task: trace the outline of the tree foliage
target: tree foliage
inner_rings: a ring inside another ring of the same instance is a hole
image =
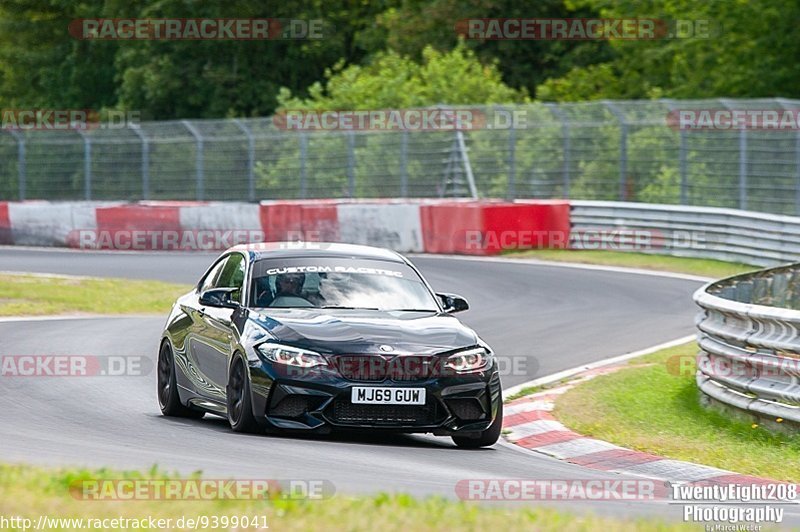
[[[695,37],[651,40],[618,40],[610,42],[614,52],[614,59],[584,67],[576,67],[564,76],[547,80],[536,89],[536,98],[559,101],[573,101],[607,98],[630,99],[668,97],[685,98],[797,96],[800,91],[800,72],[795,65],[800,53],[800,28],[796,22],[800,17],[800,4],[795,0],[775,0],[771,2],[751,2],[747,0],[714,0],[707,2],[694,2],[687,0],[650,0],[646,2],[631,0],[568,0],[572,6],[597,11],[602,18],[654,18],[667,21],[708,22],[710,30],[708,37]]]
[[[510,0],[301,0],[269,4],[256,0],[205,2],[191,0],[6,0],[0,3],[0,104],[4,108],[121,108],[139,111],[145,119],[199,118],[270,115],[280,104],[331,105],[357,108],[438,103],[513,102],[527,98],[546,101],[572,101],[611,98],[796,97],[800,89],[800,73],[795,64],[800,54],[800,4],[795,0],[753,2],[746,0],[545,0],[525,4]],[[73,19],[118,17],[264,17],[326,20],[325,39],[250,41],[82,41],[69,36],[68,25]],[[457,21],[470,18],[518,18],[609,17],[708,20],[716,30],[709,38],[596,41],[458,41]]]
[[[527,100],[526,90],[516,90],[504,84],[497,66],[481,64],[474,53],[461,44],[448,53],[440,52],[429,46],[422,51],[422,60],[418,63],[393,51],[378,54],[368,65],[351,65],[346,67],[341,63],[326,72],[326,84],[315,82],[309,89],[309,98],[293,97],[288,89],[283,90],[279,97],[280,106],[289,109],[372,109],[421,107],[439,104],[485,104],[519,102]]]

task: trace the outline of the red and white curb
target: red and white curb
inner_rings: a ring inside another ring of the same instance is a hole
[[[773,480],[739,474],[718,468],[665,458],[647,453],[631,450],[603,441],[587,437],[570,430],[558,421],[552,413],[557,398],[577,385],[593,378],[620,370],[622,365],[589,370],[566,384],[505,403],[504,409],[503,438],[509,442],[525,449],[590,469],[662,480],[672,482],[684,482],[708,484],[740,484],[744,485],[777,483]]]

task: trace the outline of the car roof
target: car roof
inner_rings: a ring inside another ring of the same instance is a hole
[[[392,262],[405,263],[405,259],[399,254],[389,249],[370,246],[339,243],[317,242],[266,242],[254,244],[244,244],[233,247],[228,251],[236,251],[243,252],[249,256],[251,261],[269,258],[299,258],[322,257],[383,260]]]

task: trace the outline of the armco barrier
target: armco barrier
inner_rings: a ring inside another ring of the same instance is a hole
[[[762,266],[773,266],[800,260],[800,217],[767,214],[731,209],[635,203],[589,201],[572,201],[572,248],[614,248],[614,244],[608,236],[616,233],[618,238],[627,240],[618,244],[618,249],[692,257],[718,259]],[[643,243],[639,245],[634,240],[640,237]]]
[[[404,252],[495,254],[505,249],[522,249],[542,247],[565,247],[569,237],[570,225],[569,203],[561,201],[528,202],[428,200],[309,200],[305,201],[267,201],[260,204],[187,202],[146,202],[127,204],[22,202],[9,204],[10,244],[109,249],[224,249],[230,242],[230,232],[247,233],[248,242],[259,241],[334,241],[381,246]],[[171,246],[161,247],[170,238]]]
[[[702,309],[697,319],[698,341],[701,350],[697,360],[697,383],[702,392],[713,400],[769,421],[789,422],[795,430],[800,428],[800,263],[736,276],[706,285],[695,293],[694,300]]]

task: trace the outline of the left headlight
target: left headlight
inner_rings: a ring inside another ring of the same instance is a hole
[[[458,373],[472,372],[484,370],[491,365],[493,358],[491,353],[483,347],[479,347],[459,352],[448,357],[445,366],[451,369]]]
[[[318,353],[294,347],[276,344],[266,343],[260,345],[257,349],[268,359],[275,363],[302,368],[311,368],[328,364],[323,356]]]

